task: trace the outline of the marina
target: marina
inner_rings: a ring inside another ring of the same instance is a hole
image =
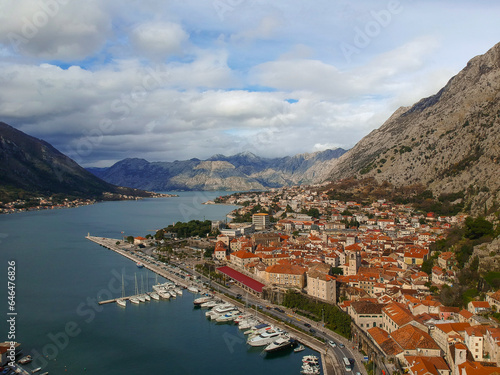
[[[131,249],[126,249],[121,244],[120,240],[94,236],[88,234],[85,238],[108,249],[116,252],[137,264],[140,263],[141,267],[149,270],[167,279],[173,281],[168,291],[164,290],[158,291],[159,296],[165,299],[175,297],[178,292],[183,292],[175,285],[177,284],[193,293],[193,290],[199,291],[194,284],[189,282],[174,275],[169,271],[167,267],[158,263],[153,260],[150,262],[141,258]],[[206,317],[214,321],[219,323],[231,321],[240,313],[232,303],[235,302],[220,294],[218,298],[225,303],[216,306],[205,313]],[[282,337],[283,332],[282,327],[270,332],[263,332],[261,337],[258,335],[251,337],[246,341],[248,345],[257,347],[262,346],[268,346],[278,339]],[[327,374],[326,358],[325,356],[326,352],[322,343],[306,334],[301,333],[297,337],[301,336],[300,341],[316,351],[320,353],[323,364],[324,373]],[[99,305],[114,303],[120,300],[128,300],[135,304],[140,304],[141,293],[132,296],[99,301]],[[200,308],[202,304],[206,304],[214,299],[213,295],[196,298],[193,303]],[[299,340],[293,337],[294,342]],[[277,327],[282,323],[277,322]],[[267,321],[272,318],[266,317]]]
[[[170,199],[110,202],[68,210],[50,210],[7,215],[0,218],[1,230],[9,236],[1,238],[5,256],[19,261],[18,303],[24,314],[18,323],[19,338],[25,355],[31,354],[34,360],[25,367],[30,370],[41,367],[39,373],[83,375],[102,373],[109,375],[119,375],[127,373],[156,373],[167,372],[173,375],[230,373],[236,368],[241,375],[261,373],[300,373],[302,355],[294,355],[293,351],[276,352],[272,355],[260,356],[261,348],[250,349],[245,343],[246,337],[239,327],[229,322],[217,324],[205,318],[206,308],[194,307],[193,300],[202,297],[199,284],[183,290],[183,296],[165,301],[142,303],[132,306],[128,300],[126,309],[115,303],[100,305],[96,302],[117,299],[122,296],[122,274],[124,278],[126,296],[135,295],[135,272],[140,287],[141,280],[140,273],[144,273],[144,283],[151,290],[157,278],[145,268],[138,269],[136,263],[112,251],[105,250],[85,238],[89,230],[97,237],[122,237],[120,233],[139,235],[166,222],[185,219],[180,213],[175,216],[180,204],[191,205],[197,192],[186,192],[175,201]],[[73,322],[76,334],[70,338],[66,347],[50,351],[54,346],[51,337],[62,337],[66,322]],[[228,206],[204,205],[197,214],[216,220],[224,217]],[[203,192],[204,196],[217,197],[221,192]],[[301,354],[319,354],[308,347]],[[31,236],[22,235],[24,228],[31,228]],[[168,282],[162,277],[158,276],[158,283]],[[0,296],[6,299],[5,290],[0,290]],[[37,238],[38,246],[33,246],[33,238]],[[196,361],[188,360],[195,355]],[[48,266],[52,272],[45,272]]]

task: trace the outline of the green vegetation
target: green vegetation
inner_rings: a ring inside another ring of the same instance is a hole
[[[465,237],[469,239],[474,240],[479,239],[485,236],[490,236],[494,234],[493,228],[493,224],[482,217],[472,218],[473,217],[468,217],[465,222]]]
[[[175,233],[177,238],[187,238],[195,236],[204,237],[211,232],[211,221],[209,220],[202,221],[198,220],[192,220],[188,222],[178,222],[174,225],[170,225],[163,230],[166,232]]]
[[[488,272],[488,273],[484,275],[484,279],[491,287],[495,289],[499,289],[500,287],[500,272],[495,272],[491,271],[493,272]]]
[[[493,229],[493,224],[482,217],[468,217],[463,227],[452,228],[445,239],[439,240],[430,247],[433,254],[431,260],[438,251],[453,251],[456,257],[458,270],[457,275],[458,281],[451,286],[445,285],[442,289],[440,295],[440,301],[447,306],[465,307],[468,302],[488,291],[500,288],[500,272],[492,272],[482,275],[479,270],[479,259],[476,255],[472,260],[470,258],[473,253],[474,246],[491,241],[494,237],[495,233]],[[427,270],[430,262],[424,262],[423,269]]]
[[[270,213],[259,204],[256,204],[251,210],[243,215],[240,215],[238,211],[234,214],[234,218],[231,222],[238,223],[252,222],[252,215],[256,213]]]
[[[302,312],[310,313],[309,318],[310,316],[313,320],[320,321],[324,316],[324,320],[326,327],[338,333],[347,338],[350,338],[351,334],[351,319],[349,315],[343,312],[335,305],[317,301],[307,297],[299,293],[291,291],[288,291],[284,298],[283,305],[286,307],[298,310],[297,313]]]

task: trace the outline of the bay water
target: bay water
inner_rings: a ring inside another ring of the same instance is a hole
[[[315,353],[309,349],[297,354],[292,351],[264,355],[261,348],[249,348],[245,342],[246,337],[232,324],[217,324],[205,318],[205,310],[193,308],[193,301],[197,296],[185,290],[183,295],[169,301],[154,301],[122,308],[115,304],[98,305],[97,301],[121,296],[123,274],[126,295],[135,294],[135,277],[140,287],[148,285],[149,291],[158,278],[146,269],[138,269],[132,261],[85,239],[87,233],[96,236],[119,238],[126,236],[144,236],[178,221],[201,220],[224,220],[226,215],[234,206],[201,204],[226,192],[176,192],[179,197],[101,203],[75,208],[28,212],[0,216],[0,306],[4,318],[0,326],[0,340],[6,341],[9,333],[7,279],[8,262],[15,261],[15,331],[16,341],[22,342],[23,354],[31,354],[36,360],[26,368],[40,367],[52,374],[243,374],[299,374],[302,355]]]

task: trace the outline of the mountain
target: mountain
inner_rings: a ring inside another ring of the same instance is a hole
[[[479,212],[500,202],[499,188],[500,178],[500,42],[483,55],[473,58],[462,71],[455,76],[435,95],[422,99],[412,106],[398,109],[380,128],[373,131],[365,137],[354,147],[334,162],[329,179],[337,180],[355,176],[373,177],[380,182],[386,180],[397,186],[421,183],[426,186],[437,196],[444,193],[464,193],[474,211]]]
[[[108,168],[87,168],[90,172],[110,183],[137,188],[157,191],[180,190],[264,190],[268,188],[308,183],[320,182],[326,178],[325,172],[330,170],[326,165],[347,151],[341,149],[312,153],[280,158],[262,158],[250,152],[245,152],[230,156],[218,154],[211,157],[206,160],[192,159],[183,161],[165,162],[149,162],[143,159],[125,159]]]
[[[146,192],[141,192],[128,188],[123,188],[112,185],[98,178],[80,166],[71,159],[60,152],[48,143],[28,135],[0,121],[0,200],[8,199],[10,192],[24,192],[47,196],[59,194],[75,197],[94,198],[101,198],[103,193],[147,196]]]

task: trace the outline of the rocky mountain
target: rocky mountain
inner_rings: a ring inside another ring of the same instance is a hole
[[[112,185],[98,178],[80,166],[70,158],[64,155],[48,143],[28,135],[0,121],[0,200],[4,199],[12,192],[24,192],[49,196],[55,194],[60,194],[74,197],[101,198],[103,193],[135,195],[146,196],[146,192],[141,192],[128,188],[123,188]]]
[[[468,197],[471,207],[478,212],[486,207],[490,208],[500,202],[499,186],[500,182],[500,42],[483,55],[473,58],[462,71],[455,76],[435,95],[421,100],[410,107],[400,108],[379,128],[373,131],[335,162],[330,174],[330,179],[336,180],[354,176],[371,176],[380,181],[386,180],[398,186],[420,183],[426,185],[436,196],[443,193],[462,192]]]
[[[110,183],[137,188],[157,191],[180,190],[263,190],[267,188],[319,182],[325,179],[329,170],[326,165],[346,152],[343,148],[313,153],[280,158],[261,158],[249,152],[240,153],[232,156],[215,155],[206,160],[192,159],[183,161],[165,162],[149,162],[143,159],[125,159],[108,168],[88,168],[90,172]]]

